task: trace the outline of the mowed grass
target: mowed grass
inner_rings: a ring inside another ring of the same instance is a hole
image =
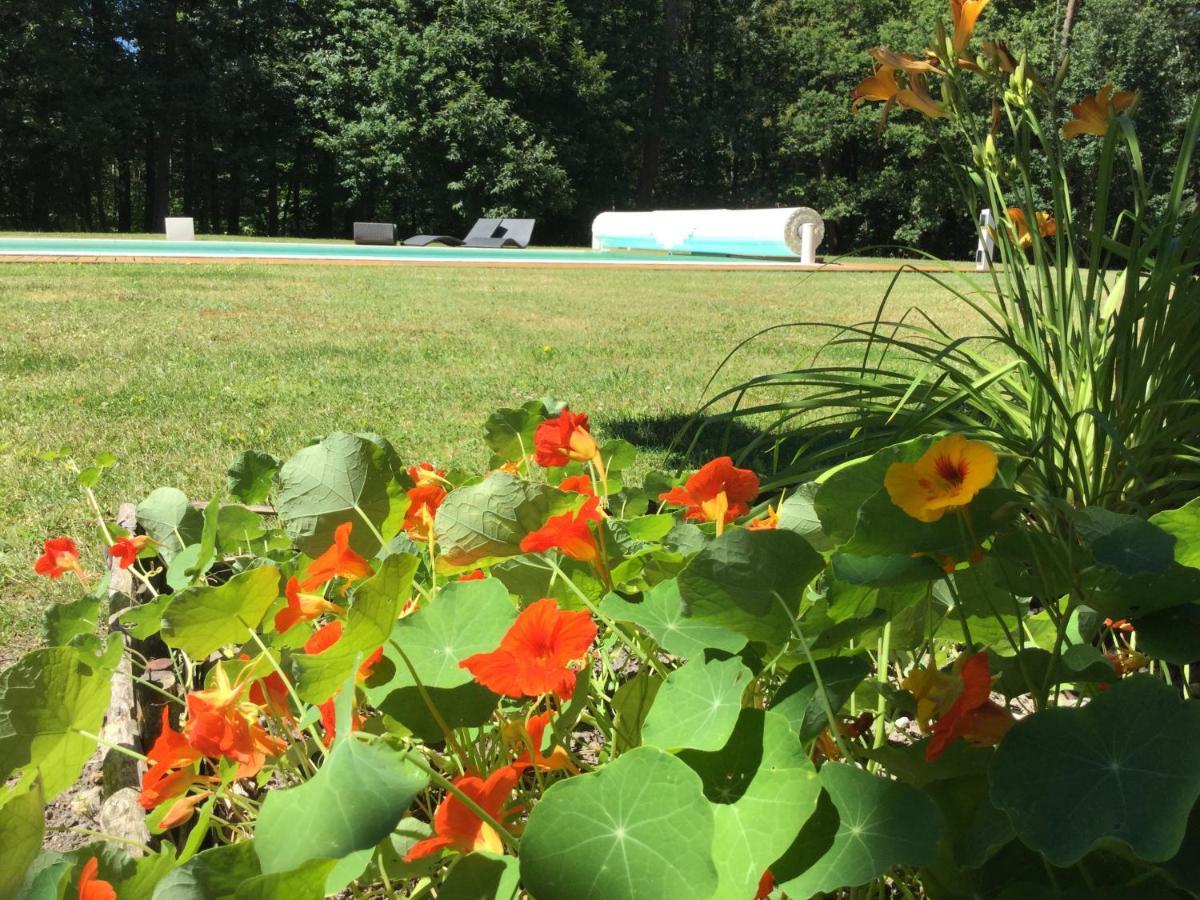
[[[285,458],[310,441],[334,430],[374,430],[391,439],[404,459],[477,467],[488,461],[480,429],[490,410],[550,394],[591,415],[597,432],[606,436],[661,435],[697,407],[709,376],[736,342],[771,324],[807,320],[847,323],[872,319],[891,275],[838,273],[369,267],[302,265],[0,263],[0,587],[0,664],[34,641],[44,606],[74,595],[76,585],[36,578],[31,567],[45,536],[72,534],[85,548],[85,566],[95,573],[103,563],[88,511],[66,466],[38,459],[39,452],[67,447],[82,466],[105,450],[118,458],[96,490],[111,514],[121,500],[139,500],[157,486],[174,485],[205,500],[224,489],[227,468],[244,448],[261,449]],[[808,363],[829,333],[808,327],[775,330],[742,350],[721,373],[717,386]],[[904,275],[892,295],[897,310],[916,306],[955,331],[968,327],[962,304],[920,275]],[[665,463],[661,439],[647,462]]]

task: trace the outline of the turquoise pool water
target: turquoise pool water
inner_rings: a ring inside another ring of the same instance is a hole
[[[169,242],[162,240],[130,239],[48,238],[0,238],[0,255],[30,255],[95,257],[100,256],[157,256],[179,258],[211,258],[339,260],[371,260],[454,264],[611,265],[795,267],[797,260],[734,257],[712,254],[670,254],[661,252],[601,251],[586,249],[480,249],[441,247],[359,246],[349,243],[217,241]]]

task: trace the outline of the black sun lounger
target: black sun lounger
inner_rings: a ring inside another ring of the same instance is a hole
[[[406,246],[426,246],[432,243],[441,243],[451,246],[462,246],[478,248],[526,248],[530,241],[535,221],[531,219],[507,219],[485,218],[477,221],[465,238],[459,239],[452,236],[436,235],[418,235],[408,238],[402,243]]]

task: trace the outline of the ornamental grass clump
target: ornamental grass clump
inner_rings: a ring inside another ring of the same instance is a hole
[[[879,449],[899,436],[965,430],[1023,458],[1019,478],[1032,489],[1082,505],[1148,512],[1177,505],[1200,489],[1200,223],[1196,208],[1194,155],[1200,131],[1200,97],[1188,119],[1169,194],[1161,208],[1150,209],[1136,125],[1137,93],[1104,84],[1086,98],[1062,98],[1060,91],[1067,62],[1056,72],[1036,72],[1025,58],[999,41],[970,39],[984,2],[952,2],[952,31],[938,30],[927,49],[915,55],[882,48],[872,51],[874,70],[853,92],[853,106],[882,102],[881,128],[896,114],[922,116],[940,140],[962,202],[962,223],[978,221],[981,208],[991,209],[996,224],[980,227],[980,237],[995,243],[999,262],[979,276],[948,266],[941,272],[921,272],[934,288],[954,293],[980,327],[976,333],[957,338],[918,308],[895,312],[886,295],[874,320],[847,327],[805,321],[795,327],[830,329],[834,334],[811,366],[759,378],[715,395],[701,411],[707,427],[749,417],[767,423],[764,434],[743,450],[744,458],[770,448],[776,469],[766,485],[799,484],[835,461]],[[1064,141],[1095,141],[1099,150],[1094,197],[1080,198],[1064,168]],[[833,355],[860,359],[857,365],[822,362]]]

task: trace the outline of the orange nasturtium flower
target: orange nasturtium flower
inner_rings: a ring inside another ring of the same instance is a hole
[[[777,510],[773,505],[769,505],[766,514],[746,524],[746,528],[750,530],[770,530],[777,529],[779,519]]]
[[[350,548],[349,539],[353,523],[347,520],[335,529],[334,542],[330,548],[311,562],[307,570],[305,580],[300,583],[300,590],[307,591],[320,587],[337,577],[345,578],[347,582],[372,575],[373,571],[368,561]],[[342,585],[342,592],[344,595],[346,585]]]
[[[293,576],[288,581],[285,590],[287,605],[276,614],[274,621],[275,630],[282,635],[299,622],[313,620],[326,613],[337,614],[345,614],[345,608],[324,599],[323,595],[301,592],[298,580]]]
[[[599,459],[599,447],[589,428],[587,415],[574,413],[565,407],[559,416],[545,420],[538,425],[534,433],[535,459],[540,466],[548,468],[565,466],[572,461],[584,463]]]
[[[598,510],[598,497],[590,496],[579,509],[548,518],[542,527],[529,533],[521,540],[520,549],[524,552],[542,552],[552,549],[558,549],[570,558],[585,562],[596,563],[599,558],[599,549],[597,541],[588,523],[601,521],[602,517]]]
[[[433,533],[436,511],[447,495],[447,491],[438,482],[421,484],[407,491],[407,496],[410,502],[403,524],[404,530],[412,541],[427,542]]]
[[[1070,107],[1073,118],[1062,127],[1062,137],[1069,139],[1085,134],[1103,137],[1116,116],[1130,106],[1136,97],[1136,92],[1114,91],[1113,83],[1108,83],[1095,94],[1084,99]]]
[[[562,745],[555,745],[549,754],[544,754],[541,749],[545,732],[550,722],[551,712],[544,712],[530,717],[523,723],[518,720],[509,723],[504,727],[503,736],[507,743],[515,748],[519,754],[512,766],[520,771],[532,767],[547,771],[563,770],[574,773],[577,769]]]
[[[982,651],[966,658],[962,663],[959,674],[962,682],[962,689],[950,707],[932,726],[932,737],[926,749],[926,761],[935,761],[953,741],[961,737],[974,744],[993,745],[999,742],[1015,722],[1009,711],[990,700],[991,677],[987,652]]]
[[[690,477],[682,487],[676,487],[658,496],[664,503],[686,507],[685,519],[716,522],[719,534],[724,525],[749,512],[749,504],[759,493],[759,479],[753,471],[735,467],[730,456],[723,456],[710,461]]]
[[[570,492],[582,494],[589,496],[596,496],[590,475],[576,475],[564,479],[559,483],[558,489],[565,492]]]
[[[1032,236],[1025,214],[1020,208],[1011,207],[1006,211],[1015,228],[1018,244],[1023,249],[1030,249],[1033,243]],[[1056,222],[1049,213],[1038,211],[1035,215],[1037,231],[1042,238],[1054,237],[1057,230]]]
[[[775,883],[773,875],[771,871],[766,869],[760,879],[753,900],[766,900],[774,889]]]
[[[444,482],[446,473],[444,469],[438,469],[428,462],[423,462],[418,465],[408,467],[406,471],[415,486],[422,487],[432,485],[439,485]]]
[[[970,40],[978,17],[990,0],[950,0],[950,5],[953,23],[953,33],[952,40],[953,48],[956,54],[962,54]]]
[[[956,674],[942,673],[931,663],[927,668],[914,667],[901,682],[901,687],[910,692],[916,700],[916,721],[922,733],[929,733],[933,718],[944,714],[949,710],[962,687],[962,681]]]
[[[155,543],[148,535],[136,535],[132,537],[123,536],[118,537],[108,549],[108,553],[111,558],[116,559],[121,569],[127,569],[137,560],[138,556],[146,547]]]
[[[495,829],[481,819],[455,794],[447,792],[435,810],[432,823],[434,836],[414,844],[404,858],[404,862],[411,862],[431,855],[443,849],[452,849],[464,852],[483,850],[499,854],[504,851],[502,839]],[[513,766],[505,766],[495,771],[485,780],[475,776],[460,776],[452,784],[495,820],[502,821],[508,800],[522,772]]]
[[[85,863],[81,871],[78,884],[78,900],[116,900],[117,896],[115,890],[109,882],[99,879],[98,874],[99,863],[97,857],[93,856]]]
[[[187,792],[195,785],[214,783],[220,779],[198,775],[193,766],[202,759],[202,754],[188,743],[184,736],[171,728],[168,708],[162,710],[162,725],[160,733],[146,759],[151,764],[144,774],[138,800],[143,809],[151,810],[170,800],[175,800],[157,825],[159,829],[166,830],[175,827],[190,818],[196,806],[211,794],[207,791],[188,796]]]
[[[478,683],[498,694],[514,697],[536,697],[550,693],[569,700],[575,687],[576,670],[571,666],[585,656],[597,633],[597,627],[586,611],[562,611],[554,598],[544,598],[532,604],[520,613],[494,651],[474,655],[460,662],[460,667],[467,669]]]
[[[487,573],[481,568],[477,568],[469,572],[462,574],[456,580],[460,582],[483,580],[488,577]]]
[[[279,755],[286,747],[285,742],[268,734],[259,723],[260,708],[242,698],[247,686],[241,679],[231,684],[223,666],[215,669],[214,688],[189,692],[186,699],[188,715],[184,735],[190,745],[208,757],[230,759],[239,762],[238,777],[249,777],[261,770],[267,756]]]
[[[85,581],[85,577],[79,561],[79,551],[73,540],[65,536],[44,540],[43,553],[34,563],[34,569],[36,573],[56,580],[69,571],[74,572],[81,581]]]
[[[926,523],[938,521],[947,511],[968,505],[975,496],[994,479],[998,463],[997,456],[988,444],[966,439],[962,434],[953,434],[938,440],[914,463],[892,463],[886,472],[884,484],[891,501],[910,516]]]

